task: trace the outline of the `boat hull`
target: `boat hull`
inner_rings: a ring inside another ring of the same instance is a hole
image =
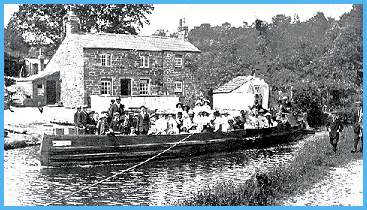
[[[41,165],[46,166],[63,166],[84,165],[107,164],[118,164],[142,161],[157,155],[156,159],[161,159],[196,156],[208,153],[232,151],[247,147],[262,146],[283,140],[290,136],[301,133],[301,128],[297,126],[284,131],[277,131],[273,129],[261,129],[239,130],[226,133],[219,132],[213,133],[203,133],[170,135],[152,135],[130,136],[118,135],[114,136],[82,135],[49,135],[45,134],[41,144],[41,152],[40,157]]]

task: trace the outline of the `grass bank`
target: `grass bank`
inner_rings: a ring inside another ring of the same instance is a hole
[[[287,166],[279,167],[270,172],[254,174],[250,179],[240,185],[236,185],[230,182],[223,182],[211,187],[207,187],[185,200],[179,201],[173,205],[196,206],[276,206],[281,205],[282,200],[306,191],[318,182],[324,179],[329,173],[332,167],[340,167],[354,160],[363,159],[363,153],[351,153],[353,142],[353,129],[349,126],[344,129],[341,136],[336,155],[332,150],[327,132],[321,132],[317,133],[307,141],[294,158]]]

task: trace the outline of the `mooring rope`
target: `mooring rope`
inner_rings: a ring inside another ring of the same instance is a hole
[[[156,158],[175,147],[176,146],[186,140],[194,134],[191,134],[177,142],[168,148],[164,150],[158,154],[149,158],[146,160],[135,165],[131,167],[121,171],[113,175],[95,183],[80,189],[66,196],[60,198],[56,200],[46,204],[43,206],[48,206],[65,199],[76,194],[95,186],[102,183],[103,182],[110,180],[110,179],[122,174],[148,162]]]

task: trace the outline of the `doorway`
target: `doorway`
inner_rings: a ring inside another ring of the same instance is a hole
[[[121,79],[121,95],[128,96],[132,95],[131,94],[131,79]]]
[[[56,102],[56,80],[47,80],[46,87],[46,94],[47,102],[48,106],[50,104],[56,104],[57,100]]]

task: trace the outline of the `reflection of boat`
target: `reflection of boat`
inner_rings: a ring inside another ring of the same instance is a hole
[[[45,134],[41,144],[41,165],[47,166],[85,165],[119,163],[141,161],[145,160],[158,154],[174,145],[176,146],[156,158],[159,159],[178,157],[186,157],[208,153],[230,151],[257,146],[262,146],[283,141],[288,141],[291,136],[301,134],[302,128],[299,124],[293,126],[256,129],[237,130],[229,132],[201,133],[189,134],[167,135],[145,135],[133,136],[117,135],[113,136],[83,135],[49,135]],[[185,140],[176,145],[175,144],[184,139]]]

